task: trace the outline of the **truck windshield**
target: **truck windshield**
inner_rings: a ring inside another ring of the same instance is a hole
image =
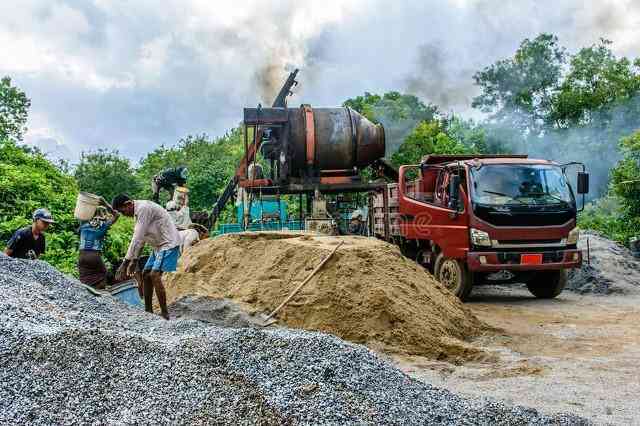
[[[560,204],[571,207],[574,203],[574,198],[565,176],[560,167],[551,165],[525,165],[521,164],[507,165],[501,164],[499,165],[484,165],[478,168],[471,168],[471,175],[473,188],[472,193],[472,198],[475,203],[494,205],[543,205]]]

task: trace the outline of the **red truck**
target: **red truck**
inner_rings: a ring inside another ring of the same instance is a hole
[[[464,301],[474,285],[495,282],[524,282],[532,294],[540,298],[553,298],[562,292],[567,280],[566,269],[580,267],[583,253],[577,249],[579,232],[576,226],[577,204],[575,194],[567,179],[566,168],[577,163],[561,165],[551,161],[531,159],[521,155],[467,156],[428,155],[419,165],[401,166],[398,172],[398,182],[389,184],[372,198],[370,211],[375,235],[399,245],[404,253],[429,269],[438,280]],[[589,176],[583,168],[577,174],[577,193],[583,195],[588,192]]]

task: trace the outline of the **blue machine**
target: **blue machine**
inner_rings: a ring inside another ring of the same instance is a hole
[[[304,229],[304,223],[298,220],[289,220],[288,213],[288,205],[286,201],[268,200],[255,200],[251,203],[250,214],[250,223],[245,230],[242,224],[244,220],[244,210],[242,204],[236,206],[236,219],[237,223],[221,224],[219,226],[217,234],[220,235],[232,233],[237,233],[245,231],[270,231],[293,230],[300,230]]]
[[[256,200],[251,203],[250,210],[250,214],[251,222],[263,222],[278,221],[283,223],[288,220],[288,206],[286,201],[268,200]],[[243,223],[244,213],[244,209],[242,203],[236,207],[236,215],[237,223]]]

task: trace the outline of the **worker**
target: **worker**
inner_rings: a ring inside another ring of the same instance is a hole
[[[102,258],[102,251],[106,235],[111,226],[119,219],[119,213],[110,206],[104,198],[100,199],[102,206],[98,207],[94,216],[91,220],[81,222],[79,230],[80,234],[79,257],[78,265],[79,273],[79,278],[82,283],[98,289],[104,289],[107,284],[107,270]]]
[[[365,225],[363,219],[361,210],[356,210],[352,213],[348,228],[348,233],[352,235],[364,235],[365,231]]]
[[[157,296],[163,318],[169,319],[166,301],[166,295],[161,275],[166,272],[175,272],[180,253],[180,236],[178,231],[167,211],[159,205],[151,201],[141,200],[133,200],[123,193],[114,198],[112,204],[113,208],[128,217],[135,217],[135,225],[133,235],[124,261],[117,271],[116,277],[119,281],[133,275],[137,269],[137,260],[144,245],[149,244],[153,250],[142,271],[142,292],[144,299],[146,312],[153,312],[152,300],[154,289]]]
[[[204,239],[208,238],[208,232],[207,228],[201,225],[197,224],[192,224],[189,229],[184,230],[180,231],[181,243],[181,252],[183,252],[190,247],[196,244],[200,241]]]
[[[47,209],[43,208],[36,209],[32,216],[32,222],[31,226],[25,227],[17,230],[8,242],[4,252],[7,256],[24,259],[36,259],[46,251],[46,240],[44,234],[51,224],[55,223],[51,214]]]
[[[153,196],[153,201],[159,202],[159,194],[161,189],[164,189],[169,192],[171,198],[173,198],[176,186],[183,186],[186,184],[188,172],[186,167],[168,168],[152,178],[151,185]]]
[[[167,202],[166,209],[179,230],[188,230],[192,223],[190,215],[190,210],[188,204],[188,189],[185,187],[177,187],[171,200]]]

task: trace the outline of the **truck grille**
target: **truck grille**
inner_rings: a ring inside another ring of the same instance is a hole
[[[575,218],[575,210],[571,209],[563,210],[545,210],[537,211],[530,208],[522,207],[511,207],[509,212],[496,211],[492,206],[476,204],[473,207],[474,214],[480,219],[495,226],[521,226],[536,227],[543,226],[562,225]]]

